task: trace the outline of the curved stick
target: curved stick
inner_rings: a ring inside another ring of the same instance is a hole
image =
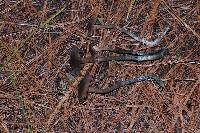
[[[86,75],[80,82],[78,86],[78,99],[81,103],[82,102],[87,98],[87,96],[89,85],[92,79],[91,75]]]
[[[145,54],[139,55],[128,55],[124,56],[126,55],[118,56],[110,56],[106,57],[100,56],[95,58],[94,60],[98,62],[113,61],[111,60],[122,61],[134,61],[138,62],[147,61],[155,60],[165,57],[163,56],[167,53],[168,49],[164,47],[165,48],[160,49],[160,50]]]
[[[110,47],[106,48],[98,48],[97,46],[93,46],[93,51],[97,52],[106,51],[113,52],[119,54],[126,54],[139,56],[146,55],[152,55],[157,53],[161,53],[159,52],[163,50],[163,49],[167,49],[168,48],[164,47],[158,50],[146,52],[142,51],[129,50],[131,49],[128,50],[121,48],[118,47],[113,49],[114,48],[108,48]]]
[[[147,80],[152,80],[156,83],[161,87],[164,88],[165,86],[164,82],[157,76],[159,75],[154,74],[150,73],[152,74],[146,74],[142,76],[135,77],[135,78],[123,81],[119,81],[117,82],[112,86],[105,89],[99,89],[89,88],[88,92],[91,93],[104,94],[109,93],[113,91],[118,89],[123,86],[133,84],[137,82],[139,82]]]
[[[161,33],[160,37],[159,37],[156,39],[152,41],[150,41],[146,39],[136,35],[133,33],[132,33],[125,28],[116,27],[117,29],[133,38],[134,39],[138,41],[151,47],[157,46],[160,42],[162,39],[166,34],[170,28],[168,27],[166,27],[164,31]]]

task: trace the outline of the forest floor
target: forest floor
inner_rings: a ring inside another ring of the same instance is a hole
[[[51,0],[53,1],[41,0],[34,1],[28,0],[0,0],[0,117],[0,132],[7,132],[11,133],[22,132],[57,132],[78,133],[82,132],[89,133],[97,132],[114,133],[118,132],[147,133],[200,133],[200,18],[200,2],[196,0],[93,0]],[[96,48],[127,49],[137,51],[149,52],[157,50],[164,47],[169,51],[159,59],[146,61],[120,61],[112,60],[103,62],[94,60],[90,62],[86,62],[79,64],[74,60],[75,67],[70,63],[71,55],[73,48],[79,49],[81,54],[81,58],[92,58],[100,56],[104,57],[111,56],[117,56],[118,54],[113,52],[103,51],[92,53],[90,48]],[[146,74],[151,73],[158,75],[165,85],[161,90],[159,86],[150,80],[147,80],[128,85],[125,85],[116,90],[106,94],[88,93],[86,98],[80,102],[78,88],[80,81],[89,73],[92,77],[89,87],[92,88],[103,89],[114,84],[117,81],[122,81]],[[146,45],[142,40],[154,40],[165,31],[166,27],[170,28],[155,46]],[[118,29],[124,27],[140,38],[136,40],[124,32]]]

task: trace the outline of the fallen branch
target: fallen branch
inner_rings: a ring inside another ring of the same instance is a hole
[[[133,32],[128,31],[125,27],[121,28],[120,27],[116,27],[118,30],[128,35],[137,41],[141,42],[141,43],[151,47],[157,46],[161,41],[166,34],[170,28],[168,27],[164,28],[166,29],[161,33],[160,37],[159,37],[153,41],[150,41],[145,38],[143,38],[134,34]]]

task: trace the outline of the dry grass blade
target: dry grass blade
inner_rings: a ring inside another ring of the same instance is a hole
[[[65,8],[64,6],[63,8],[62,8],[59,10],[53,15],[48,19],[40,24],[38,28],[33,28],[32,32],[27,36],[25,40],[22,41],[20,46],[17,48],[15,48],[12,54],[13,55],[10,55],[7,57],[6,64],[9,63],[10,60],[17,54],[18,50],[24,46],[29,39],[30,41],[30,39],[33,35],[37,33],[40,28],[46,28],[44,27],[48,25],[47,24],[62,12]]]
[[[25,124],[29,133],[33,133],[32,127],[28,118],[28,113],[24,104],[22,96],[20,94],[19,89],[16,83],[16,78],[15,74],[12,73],[13,69],[11,65],[12,64],[8,64],[9,69],[11,70],[10,73],[13,87],[15,90],[16,96],[19,102],[19,107],[21,110],[25,120]]]
[[[130,16],[130,13],[133,7],[133,6],[136,2],[136,0],[131,0],[131,2],[128,8],[127,17],[126,15],[126,20],[127,22]]]
[[[69,88],[68,90],[63,97],[59,102],[55,108],[53,112],[50,116],[47,122],[46,130],[47,130],[49,129],[51,124],[52,124],[52,121],[55,116],[59,111],[64,102],[69,99],[69,98],[75,91],[78,86],[78,85],[82,79],[83,77],[81,76],[77,78],[76,79]],[[85,75],[88,69],[88,66],[87,66],[83,68],[82,74]]]

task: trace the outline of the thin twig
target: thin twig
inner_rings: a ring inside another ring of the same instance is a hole
[[[169,7],[165,1],[166,0],[162,0],[161,4],[162,2],[162,6],[163,4],[166,8],[167,6],[167,11],[176,19],[188,29],[200,40],[200,35],[188,25],[188,24],[184,22],[182,18],[181,18],[177,15],[175,13],[173,9]]]
[[[15,48],[12,54],[13,55],[8,56],[6,62],[7,63],[17,54],[18,50],[24,46],[28,40],[30,40],[31,37],[36,33],[37,33],[40,28],[44,28],[49,22],[62,12],[65,8],[65,6],[59,10],[49,18],[45,21],[40,24],[38,28],[33,28],[32,32],[27,36],[25,40],[22,41],[21,45],[17,48]]]

